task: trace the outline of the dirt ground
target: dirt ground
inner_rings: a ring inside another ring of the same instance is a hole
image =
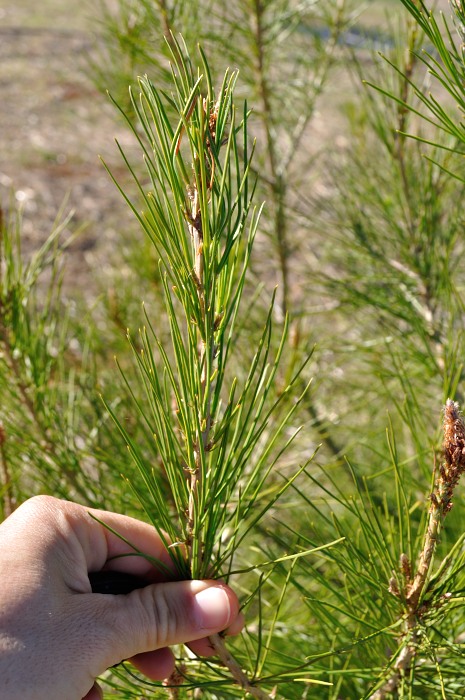
[[[123,172],[114,142],[114,137],[124,144],[130,137],[117,118],[114,107],[94,88],[86,70],[86,58],[93,45],[88,6],[66,0],[47,0],[38,4],[27,0],[0,0],[0,201],[6,206],[13,196],[24,209],[23,246],[26,252],[35,249],[48,235],[61,207],[67,212],[75,211],[70,229],[84,228],[71,247],[72,252],[67,263],[68,275],[78,287],[87,285],[90,267],[95,267],[101,254],[115,240],[116,232],[130,218],[127,208],[99,160],[99,153],[116,173]]]

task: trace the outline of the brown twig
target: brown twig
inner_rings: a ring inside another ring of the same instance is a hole
[[[167,687],[167,692],[170,700],[179,700],[180,692],[179,686],[183,684],[185,676],[184,677],[185,668],[181,665],[180,667],[176,666],[170,676],[163,682],[163,686]]]
[[[431,503],[427,528],[415,575],[411,577],[410,564],[406,555],[401,555],[400,569],[405,583],[404,590],[400,590],[395,576],[391,579],[389,589],[392,594],[405,601],[404,646],[395,662],[392,674],[378,690],[370,696],[370,700],[382,700],[397,689],[401,679],[405,677],[415,662],[419,643],[421,619],[429,609],[429,604],[421,599],[426,589],[440,532],[445,518],[452,508],[452,498],[460,477],[465,470],[465,424],[457,403],[448,399],[445,406],[443,428],[444,435],[443,446],[443,459],[430,499]]]
[[[287,192],[287,183],[279,166],[276,139],[274,132],[273,111],[271,96],[271,88],[267,78],[265,47],[266,2],[262,0],[254,0],[252,5],[253,11],[252,15],[255,62],[255,69],[258,92],[262,107],[260,115],[265,134],[266,144],[266,154],[269,170],[269,179],[273,205],[273,226],[276,239],[282,288],[281,293],[281,311],[284,318],[289,309],[289,259],[290,255],[288,237],[286,212]]]
[[[407,202],[411,204],[411,190],[407,168],[407,159],[404,146],[406,137],[407,123],[410,110],[408,106],[410,89],[412,82],[413,73],[418,60],[415,51],[418,39],[418,26],[416,22],[411,19],[408,26],[408,35],[404,63],[402,67],[401,82],[399,101],[397,104],[397,123],[394,135],[394,154],[399,166],[401,179]],[[415,223],[412,219],[411,212],[411,206],[407,206],[406,210],[409,215],[409,219],[408,223],[410,231],[414,233]]]
[[[228,650],[222,636],[218,634],[209,637],[209,640],[217,653],[220,660],[228,669],[236,682],[246,693],[260,700],[270,700],[270,696],[259,687],[253,684],[248,677],[232,654]]]

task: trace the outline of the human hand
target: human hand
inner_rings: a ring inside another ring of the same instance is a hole
[[[123,515],[85,508],[77,504],[41,495],[27,501],[0,525],[0,697],[5,700],[97,700],[103,696],[95,680],[103,671],[127,658],[143,673],[155,681],[168,677],[174,669],[174,658],[169,646],[186,642],[195,653],[206,656],[214,654],[207,636],[228,629],[228,634],[237,634],[243,626],[236,595],[226,585],[213,581],[169,581],[142,556],[130,556],[109,560],[123,554],[134,553],[134,549],[89,515],[93,515],[127,540],[141,551],[170,567],[170,557],[153,527]],[[92,594],[87,572],[100,570],[107,564],[108,568],[142,576],[155,583],[125,595]]]

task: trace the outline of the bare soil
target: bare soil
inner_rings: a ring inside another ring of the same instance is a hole
[[[70,230],[84,229],[72,244],[67,267],[73,286],[84,288],[89,284],[89,270],[97,264],[100,257],[116,239],[116,234],[130,219],[126,206],[99,159],[100,153],[117,176],[125,176],[114,142],[114,137],[124,144],[129,137],[110,102],[93,87],[86,68],[86,58],[94,47],[88,12],[84,5],[66,0],[47,0],[39,4],[26,0],[12,2],[0,0],[0,200],[6,208],[13,197],[23,208],[23,247],[26,253],[38,247],[50,232],[61,207],[65,213],[74,212]]]

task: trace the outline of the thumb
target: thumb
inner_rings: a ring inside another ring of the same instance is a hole
[[[91,594],[94,611],[89,611],[93,617],[91,624],[99,627],[100,634],[94,628],[92,638],[103,637],[97,645],[101,661],[105,668],[137,654],[181,643],[187,643],[224,630],[234,621],[239,612],[239,604],[236,595],[228,586],[214,581],[180,581],[154,584],[134,591],[127,595]]]

